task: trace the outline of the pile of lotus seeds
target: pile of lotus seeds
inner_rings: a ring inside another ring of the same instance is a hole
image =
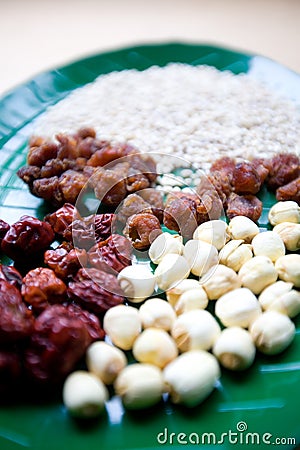
[[[149,250],[150,260],[157,265],[153,274],[147,265],[137,264],[127,267],[120,272],[118,278],[121,286],[132,305],[119,305],[111,308],[105,313],[103,325],[108,339],[104,342],[95,342],[88,348],[86,357],[87,371],[76,371],[66,379],[63,390],[64,403],[70,414],[79,417],[95,417],[105,410],[105,404],[109,397],[107,386],[113,384],[114,392],[120,396],[125,409],[142,409],[150,407],[161,401],[163,393],[167,393],[171,401],[190,407],[198,405],[212,393],[221,375],[220,366],[233,371],[245,370],[252,365],[257,351],[269,355],[281,353],[290,345],[295,335],[295,326],[292,320],[300,311],[300,254],[296,253],[300,248],[300,207],[293,201],[277,202],[269,211],[269,221],[274,230],[261,232],[256,224],[246,217],[236,216],[227,224],[221,220],[213,220],[202,224],[195,230],[193,238],[184,245],[181,236],[163,233],[154,240]],[[157,287],[166,293],[166,300],[154,297]],[[131,351],[136,362],[128,364],[126,351]],[[212,300],[214,304],[215,316],[205,309]]]

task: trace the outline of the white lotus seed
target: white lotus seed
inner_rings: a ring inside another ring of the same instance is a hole
[[[127,364],[127,360],[125,354],[121,350],[116,347],[109,344],[103,341],[98,341],[91,344],[88,348],[86,354],[86,361],[88,370],[102,380],[104,384],[112,384],[119,373]]]
[[[283,241],[285,246],[287,250],[292,251],[296,251],[300,249],[300,224],[292,223],[288,222],[284,222],[277,225],[273,228],[273,231],[279,235]]]
[[[140,333],[142,328],[141,321],[138,311],[136,308],[129,306],[122,305],[118,305],[109,309],[105,314],[103,322],[103,327],[109,338],[111,339],[112,343],[124,350],[130,350],[132,347],[135,340]]]
[[[264,288],[273,283],[277,280],[278,275],[273,263],[272,263],[271,259],[266,256],[256,256],[244,263],[239,272],[239,276],[242,286],[246,287],[251,290],[255,294],[260,294]]]
[[[206,242],[214,246],[219,250],[224,246],[229,239],[229,235],[227,231],[228,227],[225,221],[219,220],[212,220],[203,223],[198,226],[193,235],[193,239],[194,239]]]
[[[214,266],[200,279],[200,281],[210,300],[216,300],[222,295],[231,290],[239,288],[242,285],[239,278],[235,271],[221,264]]]
[[[254,361],[256,352],[256,348],[250,333],[242,328],[234,326],[224,329],[216,341],[213,348],[213,354],[215,355],[222,366],[230,370],[244,370],[250,367]]]
[[[151,296],[153,292],[155,287],[156,281],[154,276],[148,267],[142,264],[137,264],[128,266],[121,270],[118,275],[118,279],[120,286],[123,291],[125,295],[131,302],[138,303],[142,302],[146,298]]]
[[[139,310],[139,314],[141,319],[143,328],[147,328],[151,327],[158,328],[168,331],[171,329],[176,318],[176,314],[174,310],[170,304],[166,301],[162,299],[158,298],[151,298],[141,305]]]
[[[118,376],[114,384],[115,393],[120,396],[125,407],[129,409],[142,409],[150,407],[154,405],[160,401],[164,388],[164,383],[162,373],[159,368],[150,364],[141,363],[131,364],[124,368]]]
[[[219,257],[220,263],[232,269],[237,273],[242,266],[242,265],[253,257],[252,248],[251,244],[244,244],[244,240],[231,240],[220,250]]]
[[[266,256],[270,258],[273,263],[281,256],[285,255],[285,248],[284,243],[279,235],[273,231],[266,231],[260,233],[253,238],[252,242],[253,252],[255,256]]]
[[[287,316],[275,311],[266,311],[253,322],[249,330],[256,346],[262,353],[271,355],[280,353],[289,346],[294,338],[295,332],[295,325]]]
[[[236,216],[229,221],[228,227],[228,231],[232,239],[243,239],[247,243],[251,243],[253,237],[259,233],[259,229],[257,225],[253,221],[247,217],[243,216]]]
[[[184,248],[183,255],[188,262],[190,267],[191,273],[197,276],[201,276],[205,274],[210,268],[218,263],[218,252],[216,248],[212,245],[203,241],[192,239],[185,244]]]
[[[104,410],[105,403],[108,399],[108,392],[102,381],[94,375],[88,372],[79,370],[72,373],[65,380],[63,388],[63,403],[72,416],[80,418],[93,418],[99,416]]]
[[[215,306],[215,313],[225,327],[236,326],[247,328],[261,313],[261,307],[255,295],[247,288],[239,288],[225,294],[218,299]]]
[[[165,331],[160,329],[154,328],[148,328],[142,332],[135,341],[133,347],[133,354],[136,360],[140,362],[152,364],[161,368],[165,367],[168,363],[177,357],[178,353],[177,349],[176,344],[170,335]]]
[[[187,291],[191,289],[196,289],[200,287],[199,281],[192,279],[184,279],[175,286],[167,291],[166,294],[167,299],[170,304],[174,307],[177,302],[182,294]]]
[[[278,272],[279,278],[285,281],[293,283],[295,287],[300,288],[300,254],[288,254],[277,259],[276,264],[275,262],[275,267]]]
[[[296,202],[292,201],[281,201],[272,206],[268,214],[269,222],[274,226],[283,222],[300,223],[300,208]]]
[[[293,284],[289,282],[277,281],[277,282],[269,286],[263,290],[259,297],[259,301],[261,305],[264,310],[274,310],[287,315],[290,317],[294,317],[300,313],[300,292],[293,289],[292,290]]]
[[[193,350],[182,354],[169,364],[166,367],[163,371],[164,380],[169,392],[171,400],[175,403],[180,403],[190,407],[198,405],[210,395],[214,389],[217,381],[221,376],[219,365],[217,359],[210,353],[200,350]]]
[[[194,310],[181,314],[176,320],[171,331],[171,334],[181,352],[185,352],[191,350],[207,350],[211,349],[221,331],[219,324],[213,316],[207,310]]]
[[[208,304],[208,298],[206,293],[204,289],[199,284],[199,287],[192,289],[190,289],[182,293],[179,298],[174,307],[176,314],[180,315],[186,312],[197,309],[205,309]]]
[[[190,270],[189,264],[183,256],[174,254],[166,254],[162,259],[158,266],[157,266],[154,274],[156,278],[157,284],[160,289],[165,291],[173,287],[178,283],[189,276]]]
[[[181,255],[183,252],[183,241],[182,236],[178,235],[172,235],[166,232],[159,235],[152,243],[149,249],[149,257],[154,264],[159,264],[164,256],[167,254],[177,254]]]

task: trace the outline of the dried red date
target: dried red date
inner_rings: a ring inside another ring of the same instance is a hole
[[[63,281],[56,276],[53,270],[46,268],[36,268],[36,269],[29,271],[23,279],[23,284],[21,289],[21,293],[25,302],[32,306],[32,308],[35,312],[39,313],[45,309],[49,304],[62,303],[66,298],[67,288]]]
[[[67,234],[66,231],[71,224],[75,217],[79,215],[76,209],[73,205],[69,203],[65,203],[63,206],[54,212],[45,216],[44,220],[50,224],[55,233],[64,238],[71,241],[71,233]]]
[[[4,221],[0,219],[0,246],[2,241],[2,240],[6,234],[9,230],[10,229],[10,225]]]
[[[67,240],[70,234],[74,242],[74,245],[79,248],[83,248],[87,250],[93,246],[94,246],[96,242],[102,241],[107,239],[112,233],[116,217],[115,214],[106,213],[108,214],[97,214],[93,215],[83,218],[75,220],[67,230],[64,236]]]
[[[257,197],[252,195],[248,195],[240,196],[234,193],[229,197],[226,213],[229,219],[231,219],[236,216],[242,215],[247,217],[256,222],[260,218],[262,211],[262,203]]]
[[[120,235],[114,234],[107,239],[107,240],[99,242],[89,250],[88,255],[88,259],[91,266],[101,270],[115,274],[119,272],[124,268],[131,264],[131,258],[132,250],[131,245],[128,239]]]
[[[19,272],[18,270],[11,266],[7,266],[0,264],[0,280],[4,280],[8,282],[12,285],[19,289],[21,288],[22,282],[22,276]]]
[[[2,250],[7,256],[16,261],[20,261],[28,259],[28,257],[35,257],[43,252],[51,243],[54,239],[54,233],[50,225],[30,216],[22,216],[18,222],[14,223],[6,234],[2,241],[1,248]]]
[[[135,249],[140,250],[145,250],[149,248],[151,244],[158,235],[162,233],[159,220],[154,214],[144,213],[135,214],[128,218],[124,231],[124,235],[129,239]]]
[[[34,322],[34,318],[31,311],[27,307],[23,301],[20,293],[18,289],[7,281],[0,280],[0,343],[15,342],[27,337],[32,333]]]
[[[18,381],[22,374],[22,368],[21,357],[19,353],[16,348],[7,346],[4,348],[0,348],[0,390],[1,400],[4,396],[11,400],[11,392],[10,388],[7,392],[7,388],[13,385],[17,381]]]
[[[48,382],[54,383],[59,382],[70,372],[73,370],[78,362],[83,356],[88,346],[94,341],[104,337],[104,333],[96,316],[85,311],[75,305],[64,306],[62,305],[50,305],[38,317],[36,320],[33,333],[31,337],[30,343],[25,353],[25,364],[28,374],[35,380],[43,383]]]
[[[88,261],[87,252],[83,249],[73,249],[75,248],[67,249],[63,244],[54,250],[47,250],[44,255],[44,261],[55,273],[58,277],[62,279],[66,279],[71,276],[75,275],[81,266],[86,267]]]
[[[94,223],[96,242],[105,240],[113,233],[115,220],[116,220],[116,215],[111,213],[108,213],[104,214],[95,214],[97,215],[91,217]]]
[[[117,278],[113,275],[95,268],[91,268],[89,269],[80,269],[72,282],[69,283],[68,294],[71,299],[83,307],[83,308],[96,314],[102,314],[110,308],[124,302],[123,293],[119,285]]]

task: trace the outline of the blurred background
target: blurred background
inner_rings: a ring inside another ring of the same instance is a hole
[[[179,41],[216,44],[248,52],[261,54],[269,57],[300,73],[300,0],[122,0],[0,0],[0,95],[42,71],[53,68],[88,55],[120,47],[151,42]]]

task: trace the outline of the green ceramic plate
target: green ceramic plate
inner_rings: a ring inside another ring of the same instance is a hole
[[[107,406],[107,413],[99,422],[83,426],[72,421],[67,415],[59,398],[50,402],[35,404],[21,401],[13,405],[0,407],[0,450],[63,450],[154,449],[166,447],[179,450],[184,447],[223,448],[254,448],[259,444],[263,449],[275,444],[282,448],[295,448],[300,441],[299,396],[300,366],[300,320],[297,320],[297,338],[283,355],[272,357],[258,356],[253,367],[244,374],[234,374],[224,371],[220,384],[211,396],[199,407],[189,410],[172,406],[166,401],[150,412],[136,414],[124,412],[117,398],[112,398]],[[174,43],[170,44],[140,46],[97,55],[40,75],[9,93],[1,99],[0,108],[0,217],[12,223],[25,213],[42,217],[46,211],[43,202],[29,194],[27,188],[16,176],[16,170],[25,162],[27,140],[32,130],[32,123],[46,108],[66,96],[73,90],[93,80],[99,75],[113,71],[134,68],[142,70],[154,64],[162,66],[169,62],[182,62],[195,65],[205,64],[236,73],[246,72],[270,84],[273,88],[300,100],[300,76],[263,57],[247,55],[215,47]],[[260,226],[267,226],[267,210],[275,199],[264,194],[264,212]]]

